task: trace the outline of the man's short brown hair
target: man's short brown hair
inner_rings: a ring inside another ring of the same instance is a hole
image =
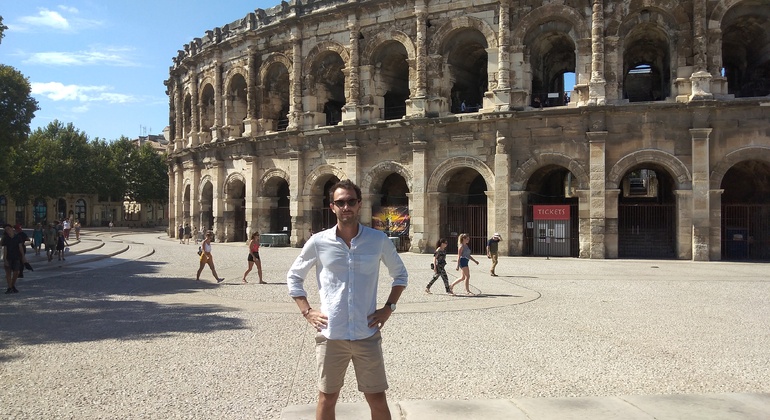
[[[360,189],[358,186],[348,179],[344,179],[346,180],[339,181],[332,186],[329,191],[329,200],[331,203],[334,199],[334,193],[336,190],[341,188],[347,190],[354,190],[356,194],[356,198],[360,200],[362,199],[362,194]]]

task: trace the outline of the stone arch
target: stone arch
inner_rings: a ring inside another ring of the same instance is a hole
[[[656,2],[654,6],[646,2],[633,1],[628,8],[628,13],[607,20],[607,25],[606,36],[611,37],[618,37],[622,38],[628,35],[638,23],[638,19],[641,12],[645,11],[649,12],[649,18],[646,20],[652,23],[658,23],[668,34],[672,34],[678,31],[689,29],[689,20],[687,12],[681,8],[680,2],[676,0],[660,0],[662,1]]]
[[[275,184],[275,179],[278,178],[286,181],[287,184],[291,185],[290,178],[287,172],[281,169],[277,168],[272,168],[264,173],[260,180],[260,188],[257,194],[261,196],[274,196],[269,193],[273,192],[268,190],[271,188],[275,188],[271,185]]]
[[[523,45],[526,34],[531,32],[536,28],[538,24],[551,20],[563,20],[568,22],[573,26],[574,34],[570,34],[576,44],[578,39],[591,38],[590,28],[585,23],[589,20],[578,11],[571,7],[561,5],[552,4],[548,5],[544,5],[533,10],[518,22],[515,29],[512,33],[511,42],[512,45]]]
[[[362,61],[362,65],[371,64],[371,58],[376,50],[383,44],[390,41],[395,41],[401,43],[404,47],[410,60],[416,58],[416,48],[411,38],[402,31],[394,30],[387,32],[378,32],[368,39],[366,45],[361,54]]]
[[[740,4],[746,0],[719,0],[712,10],[708,18],[709,26],[713,23],[717,28],[721,28],[722,22],[726,13],[733,7]],[[709,29],[715,29],[710,27]]]
[[[688,190],[692,188],[692,178],[690,173],[686,166],[675,156],[667,152],[650,149],[644,149],[629,154],[617,161],[607,174],[606,189],[619,189],[623,176],[632,168],[641,164],[648,163],[656,164],[666,169],[676,182],[676,189],[681,190]]]
[[[429,181],[427,185],[427,192],[439,192],[445,189],[448,179],[447,175],[455,169],[466,168],[473,169],[483,177],[488,189],[494,188],[494,172],[482,161],[474,157],[467,156],[459,157],[450,158],[439,164],[435,170],[431,173]]]
[[[313,65],[318,57],[324,53],[329,52],[334,52],[338,54],[348,68],[350,67],[350,56],[346,48],[337,42],[331,41],[322,41],[314,46],[303,60],[304,63],[303,76],[311,73]]]
[[[406,180],[409,191],[413,191],[413,175],[406,166],[394,161],[387,161],[385,162],[381,162],[373,166],[368,172],[363,179],[360,186],[362,193],[373,193],[372,188],[383,182],[387,176],[393,173],[397,173]]]
[[[241,66],[238,66],[231,69],[226,73],[224,78],[225,80],[225,92],[229,92],[231,87],[232,80],[235,75],[240,75],[248,82],[249,79],[247,70]]]
[[[228,176],[223,184],[223,190],[225,194],[225,199],[228,199],[229,192],[229,188],[232,183],[236,181],[240,181],[244,185],[246,185],[246,178],[240,172],[236,172],[229,175]]]
[[[259,84],[264,86],[264,81],[267,76],[270,69],[273,65],[278,64],[283,64],[291,76],[293,64],[290,58],[281,53],[273,53],[263,62],[258,73],[259,77]]]
[[[199,187],[198,189],[199,195],[198,199],[201,200],[203,199],[203,195],[204,187],[206,183],[210,183],[214,189],[215,185],[215,184],[211,175],[206,175],[201,178],[201,179],[199,183]]]
[[[558,153],[544,153],[536,157],[531,158],[522,164],[515,172],[511,180],[511,191],[524,191],[528,180],[538,169],[548,165],[554,165],[566,168],[578,179],[578,189],[589,189],[590,179],[588,174],[584,167],[576,160],[564,154]]]
[[[198,96],[197,100],[199,101],[201,100],[203,88],[207,85],[211,85],[213,87],[215,83],[214,82],[213,78],[211,76],[208,76],[204,77],[199,80],[197,88]]]
[[[310,172],[306,177],[303,189],[303,195],[323,195],[323,191],[320,189],[324,186],[318,184],[317,180],[326,175],[331,175],[335,176],[339,179],[342,180],[347,178],[345,172],[341,169],[332,165],[325,164],[317,167]]]
[[[477,18],[468,16],[461,16],[450,20],[442,25],[433,36],[428,50],[428,54],[441,54],[445,43],[455,30],[472,28],[478,30],[485,37],[487,44],[487,48],[498,48],[497,33],[485,22]]]
[[[770,163],[770,147],[758,146],[749,146],[733,151],[727,154],[719,161],[710,174],[710,189],[715,190],[721,188],[722,181],[728,170],[738,163],[748,160],[758,160]]]

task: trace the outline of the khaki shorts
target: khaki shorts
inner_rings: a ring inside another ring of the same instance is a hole
[[[321,392],[333,395],[341,390],[349,363],[352,359],[358,385],[358,390],[365,393],[380,393],[388,389],[383,355],[381,345],[381,334],[378,332],[370,337],[362,340],[329,340],[320,333],[316,335],[316,349],[318,380],[318,387]]]

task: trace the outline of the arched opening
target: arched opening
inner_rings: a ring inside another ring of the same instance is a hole
[[[470,235],[470,248],[474,254],[481,254],[485,253],[487,234],[487,198],[486,194],[487,186],[485,180],[476,170],[469,168],[459,168],[447,174],[447,178],[440,196],[440,236],[445,238],[449,241],[448,252],[457,252],[457,238],[462,232]]]
[[[86,202],[82,199],[78,199],[75,203],[74,214],[74,218],[82,223],[86,222],[87,218],[86,207]]]
[[[211,139],[211,130],[215,124],[215,94],[213,86],[210,84],[206,84],[203,88],[200,95],[200,123],[201,143],[209,142]]]
[[[205,182],[202,188],[201,197],[200,225],[204,232],[206,232],[213,229],[214,224],[213,203],[213,186],[211,182]]]
[[[270,198],[270,233],[276,233],[291,234],[292,226],[290,208],[290,191],[288,182],[285,179],[276,177],[266,188],[265,195]]]
[[[618,258],[636,258],[669,259],[676,258],[676,218],[675,181],[664,169],[651,164],[641,164],[627,172],[622,179],[618,210]]]
[[[188,93],[184,96],[183,109],[183,130],[182,137],[185,138],[191,134],[192,130],[192,104],[191,97]]]
[[[408,54],[404,45],[397,41],[389,41],[380,46],[375,52],[372,57],[375,84],[374,89],[376,93],[375,102],[381,109],[380,118],[384,120],[400,119],[406,115],[406,101],[410,96]]]
[[[56,216],[58,221],[62,221],[66,218],[67,210],[67,203],[65,199],[60,197],[57,201],[57,205],[56,209],[57,211]]]
[[[626,39],[623,59],[624,67],[623,97],[631,102],[652,101],[663,101],[670,95],[671,76],[670,65],[671,58],[668,37],[660,28],[653,24],[641,24],[636,27]]]
[[[183,199],[183,222],[190,223],[191,221],[191,186],[187,184],[184,188]]]
[[[241,242],[246,241],[248,234],[246,230],[246,224],[245,215],[246,203],[245,199],[246,189],[244,182],[238,179],[234,179],[229,182],[226,192],[227,195],[226,206],[223,216],[225,221],[225,234],[228,241]]]
[[[345,64],[339,54],[333,51],[328,51],[319,55],[318,59],[314,62],[311,68],[311,73],[314,77],[315,83],[314,91],[317,102],[317,106],[321,107],[320,111],[325,114],[325,125],[329,126],[338,124],[342,119],[342,109],[346,102],[345,93],[345,76],[343,72]]]
[[[289,120],[288,115],[289,111],[290,89],[289,73],[287,67],[280,63],[273,63],[268,69],[263,84],[265,91],[263,98],[262,109],[260,115],[264,116],[261,122],[266,131],[284,131],[288,128]]]
[[[455,32],[444,46],[444,52],[450,71],[450,79],[452,84],[451,95],[451,112],[455,113],[468,112],[477,112],[483,105],[484,94],[488,89],[488,77],[487,70],[488,64],[487,41],[483,34],[475,29],[465,28]]]
[[[576,193],[578,182],[576,177],[566,168],[556,165],[547,165],[538,170],[529,178],[526,188],[526,217],[524,221],[524,233],[523,255],[538,256],[560,256],[579,257],[579,231],[578,200]]]
[[[47,205],[46,201],[41,197],[37,197],[33,202],[33,223],[38,224],[36,223],[47,224]]]
[[[241,74],[237,73],[231,78],[227,92],[227,96],[226,117],[228,122],[229,136],[235,138],[240,137],[244,131],[244,121],[247,117],[247,84],[245,79]]]
[[[405,179],[399,173],[392,173],[385,178],[379,191],[380,195],[379,203],[373,203],[372,208],[372,227],[382,231],[391,237],[399,237],[397,244],[398,250],[403,251],[408,250],[410,245],[409,241],[410,219],[409,213],[408,186]]]
[[[339,181],[337,177],[332,175],[328,175],[317,180],[316,186],[313,189],[314,194],[311,198],[313,211],[312,214],[312,233],[318,232],[332,227],[336,225],[336,216],[329,207],[330,203],[329,195],[331,191],[331,187]],[[323,185],[322,190],[318,190],[318,185]]]
[[[567,105],[568,97],[566,93],[565,78],[565,73],[571,73],[573,82],[576,63],[575,44],[568,34],[572,31],[572,24],[562,21],[549,21],[538,26],[536,31],[529,34],[525,40],[525,44],[529,47],[532,76],[531,97],[531,106],[536,108]]]
[[[722,253],[722,260],[770,260],[770,163],[754,160],[739,162],[727,171],[722,181],[721,188],[725,191],[722,195],[722,219],[721,223]]]
[[[724,68],[724,74],[728,82],[728,93],[733,94],[737,97],[750,97],[765,96],[770,94],[770,12],[765,2],[757,1],[745,1],[732,8],[726,13],[722,23],[722,60]]]

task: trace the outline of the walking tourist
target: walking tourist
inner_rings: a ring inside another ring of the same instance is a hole
[[[495,269],[498,263],[498,244],[502,239],[499,233],[495,232],[493,236],[487,242],[486,250],[487,256],[491,261],[490,276],[497,276]]]
[[[438,278],[441,277],[444,283],[446,292],[451,293],[448,276],[445,270],[446,262],[446,249],[448,245],[448,241],[444,238],[440,238],[436,245],[437,247],[434,253],[434,257],[432,265],[435,273],[425,289],[425,293],[431,294],[430,288]]]
[[[408,280],[408,273],[392,242],[384,233],[360,224],[361,189],[349,180],[342,180],[330,189],[330,208],[338,218],[336,226],[314,234],[308,240],[287,274],[288,293],[295,301],[302,315],[318,332],[316,339],[317,376],[319,395],[315,416],[320,419],[332,419],[349,362],[353,360],[359,391],[363,392],[373,419],[391,419],[385,392],[388,388],[381,343],[381,330],[392,314]],[[391,290],[384,306],[378,309],[377,295],[380,261],[385,264],[392,279]],[[315,265],[321,306],[317,310],[310,307],[303,284],[306,277]]]
[[[53,258],[55,252],[58,233],[55,227],[55,223],[50,223],[44,234],[44,238],[46,249],[46,253],[48,262],[51,262]]]
[[[470,291],[470,286],[469,282],[470,278],[469,261],[474,261],[478,266],[479,262],[472,257],[471,250],[469,246],[470,238],[467,233],[462,233],[458,238],[458,262],[456,270],[461,270],[462,276],[450,286],[450,293],[453,293],[454,286],[464,281],[467,296],[475,294]]]
[[[212,250],[211,241],[213,238],[213,232],[207,232],[204,240],[201,246],[200,262],[200,266],[197,272],[196,276],[196,280],[200,280],[200,276],[206,264],[208,264],[214,277],[217,281],[217,283],[221,283],[225,279],[218,276],[214,265],[213,257],[211,252]]]
[[[44,236],[44,230],[41,223],[37,223],[35,228],[33,232],[33,247],[35,251],[35,255],[38,256],[40,255]]]
[[[7,285],[6,294],[18,293],[16,286],[15,287],[22,265],[27,262],[22,249],[23,245],[20,240],[21,239],[17,234],[14,228],[9,224],[5,224],[2,238],[0,245],[3,249],[3,259]]]
[[[248,283],[246,279],[247,276],[251,271],[254,265],[256,265],[260,284],[267,284],[263,281],[262,274],[262,269],[261,260],[259,254],[259,240],[260,236],[259,232],[254,232],[251,237],[250,241],[248,242],[249,252],[247,260],[248,260],[248,266],[247,270],[243,273],[243,283]]]

